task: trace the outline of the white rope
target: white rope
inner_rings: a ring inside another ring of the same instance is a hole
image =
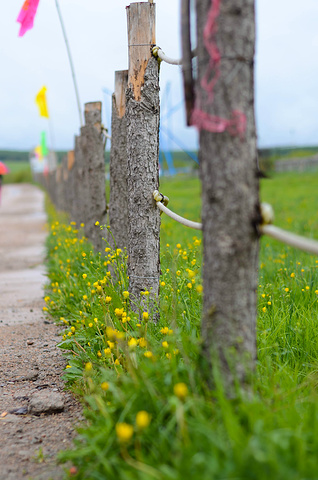
[[[156,190],[153,192],[153,196],[156,202],[157,207],[163,212],[171,218],[185,226],[195,229],[200,230],[202,230],[202,224],[200,223],[191,221],[186,219],[175,213],[170,210],[162,203],[161,202],[166,200],[166,204],[169,200],[168,197],[166,197],[161,194]]]
[[[170,57],[167,56],[159,46],[154,46],[152,50],[153,55],[156,57],[160,59],[160,60],[172,65],[182,65],[182,59],[174,59]],[[196,50],[192,51],[192,57],[195,57],[196,55]]]
[[[287,244],[291,246],[307,252],[314,254],[318,254],[318,241],[310,239],[291,233],[279,228],[272,225],[264,225],[260,227],[261,233],[265,234],[279,241]]]
[[[153,54],[161,60],[169,64],[174,65],[181,65],[182,63],[182,59],[174,59],[167,56],[160,47],[156,46],[152,49]]]
[[[191,221],[184,218],[173,212],[166,207],[160,202],[157,202],[157,204],[158,208],[171,218],[184,225],[185,226],[195,229],[200,230],[202,230],[202,224],[200,223]]]
[[[281,242],[309,253],[318,255],[318,241],[306,238],[289,232],[282,229],[266,223],[270,223],[273,218],[273,214],[272,207],[264,202],[261,206],[261,212],[264,224],[259,227],[260,232],[269,236]],[[157,191],[153,191],[153,196],[159,209],[171,218],[184,225],[198,230],[202,230],[202,223],[194,222],[186,219],[173,212],[166,207],[161,202],[163,196]]]

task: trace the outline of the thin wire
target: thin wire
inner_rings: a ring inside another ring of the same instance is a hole
[[[152,47],[156,44],[128,44],[128,47],[137,46],[147,46]]]
[[[70,49],[67,37],[66,32],[61,13],[60,8],[58,2],[58,0],[55,0],[57,10],[62,30],[65,42],[69,60],[71,69],[74,86],[76,96],[78,111],[79,112],[80,124],[81,128],[83,125],[83,118],[81,108],[81,106],[77,84],[74,67],[73,63]]]

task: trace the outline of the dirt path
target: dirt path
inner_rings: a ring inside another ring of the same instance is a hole
[[[59,328],[45,319],[42,312],[43,303],[43,286],[46,280],[43,263],[44,255],[45,227],[44,196],[41,190],[28,184],[4,185],[0,209],[0,428],[1,436],[0,459],[0,480],[22,480],[26,479],[39,480],[59,480],[63,478],[63,468],[56,465],[55,458],[58,451],[70,445],[74,434],[74,425],[80,417],[80,407],[69,394],[64,392],[64,386],[61,377],[65,362],[56,344],[59,340]]]

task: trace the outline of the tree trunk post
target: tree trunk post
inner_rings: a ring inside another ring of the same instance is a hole
[[[69,213],[68,207],[69,205],[69,187],[68,182],[69,178],[68,163],[68,157],[66,154],[62,159],[62,182],[63,188],[62,186],[63,192],[63,196],[62,206],[61,210],[64,212]]]
[[[243,385],[247,374],[255,367],[256,351],[256,318],[258,251],[257,225],[259,221],[259,186],[257,168],[257,154],[254,109],[254,77],[253,66],[255,37],[254,14],[254,0],[196,0],[198,43],[198,75],[196,87],[196,102],[191,121],[200,130],[200,171],[202,186],[203,262],[203,275],[204,297],[202,331],[205,352],[210,362],[216,352],[225,384],[230,388],[235,378]]]
[[[75,185],[76,201],[74,205],[74,212],[73,216],[78,228],[80,228],[80,225],[86,222],[87,214],[87,208],[89,201],[89,192],[88,175],[86,169],[85,160],[83,156],[81,141],[82,140],[81,136],[75,136],[75,146],[74,150],[75,162],[75,179],[74,181]]]
[[[105,179],[104,142],[102,133],[101,118],[101,102],[91,102],[85,104],[85,125],[81,129],[81,142],[82,152],[89,180],[89,204],[86,211],[87,215],[85,222],[85,234],[96,250],[103,251],[103,232],[99,226],[106,225],[106,202]]]
[[[56,170],[56,200],[55,204],[57,211],[61,211],[63,207],[63,193],[62,174],[62,165],[59,165]]]
[[[116,247],[124,250],[128,244],[128,217],[127,194],[127,178],[128,174],[127,163],[127,135],[125,109],[126,109],[126,91],[128,79],[128,70],[115,71],[115,91],[112,97],[112,135],[110,155],[110,186],[109,209],[109,222],[111,234],[108,239],[111,245],[115,248],[112,236],[116,243]]]
[[[74,209],[74,204],[76,201],[76,195],[74,182],[75,172],[75,159],[74,150],[69,150],[67,156],[68,180],[68,191],[69,189],[68,196],[69,203],[68,206],[68,211],[70,218],[71,221],[74,221],[73,211]]]
[[[153,198],[153,191],[159,188],[159,87],[158,62],[152,55],[152,47],[155,43],[155,4],[149,3],[132,3],[127,8],[128,40],[129,61],[126,112],[127,126],[128,188],[128,215],[129,219],[128,236],[128,264],[129,286],[131,297],[137,304],[141,301],[141,309],[153,310],[153,320],[158,318],[158,304],[160,265],[160,246],[159,242],[160,226],[160,215]],[[149,292],[149,297],[140,295],[145,291]],[[149,306],[145,305],[147,297]]]

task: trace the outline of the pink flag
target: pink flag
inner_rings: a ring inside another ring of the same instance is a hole
[[[25,0],[25,1],[19,14],[17,20],[17,22],[21,23],[20,31],[19,32],[19,36],[23,36],[27,31],[33,27],[34,19],[34,18],[36,14],[39,2],[39,0]]]

